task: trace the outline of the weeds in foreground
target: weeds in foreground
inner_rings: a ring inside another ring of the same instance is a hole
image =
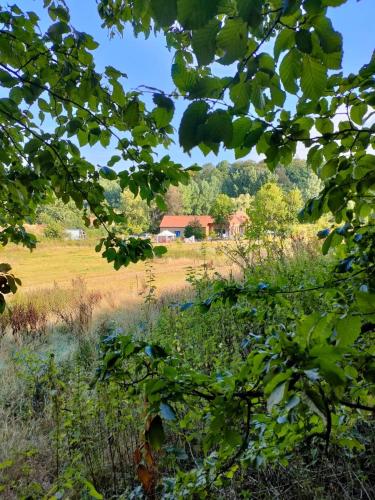
[[[94,310],[103,298],[101,293],[88,290],[85,280],[77,278],[72,281],[70,289],[63,289],[56,285],[52,288],[33,292],[17,298],[0,317],[0,341],[8,332],[18,344],[29,343],[43,339],[48,332],[48,328],[58,327],[71,334],[82,335],[90,331],[92,323]]]
[[[149,403],[133,381],[133,377],[146,367],[130,363],[121,367],[126,374],[119,379],[94,381],[97,353],[96,347],[101,337],[109,339],[131,333],[152,345],[158,344],[174,353],[187,366],[201,371],[204,376],[212,373],[223,374],[249,355],[248,338],[268,337],[270,317],[259,323],[255,317],[241,315],[243,303],[234,308],[228,305],[214,304],[206,315],[198,308],[181,309],[179,305],[185,299],[171,296],[156,299],[147,304],[152,315],[152,328],[147,328],[147,319],[141,309],[132,326],[125,331],[111,321],[101,321],[95,331],[91,326],[86,335],[71,335],[74,348],[68,357],[51,356],[50,350],[32,352],[32,343],[11,356],[3,372],[5,383],[0,390],[0,457],[1,469],[0,490],[4,498],[38,498],[55,496],[62,498],[146,498],[145,492],[139,484],[148,485],[146,472],[153,466],[160,487],[168,488],[168,480],[202,463],[206,453],[202,447],[204,422],[187,407],[175,404],[178,426],[172,420],[165,427],[165,445],[158,451],[152,451],[152,464],[144,440],[144,432],[147,427],[146,408]],[[258,468],[239,467],[221,487],[215,485],[210,494],[223,499],[269,499],[352,498],[371,498],[374,481],[373,436],[370,422],[356,430],[364,447],[360,453],[343,453],[332,447],[328,456],[316,446],[313,454],[308,447],[299,449],[290,465],[260,463]],[[313,279],[306,270],[307,252],[282,266],[269,266],[265,269],[255,269],[252,280],[277,278],[280,286],[292,279]],[[214,284],[214,275],[202,268],[190,272],[194,295],[204,297]],[[294,302],[295,308],[307,309],[312,306],[300,295]],[[314,276],[325,273],[324,265],[317,258],[314,262]],[[114,356],[106,362],[115,367],[118,359]],[[161,494],[155,484],[151,489],[158,498]],[[318,306],[317,296],[313,306]]]

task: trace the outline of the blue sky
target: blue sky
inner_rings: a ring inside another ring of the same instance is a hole
[[[107,30],[101,28],[101,22],[95,8],[95,2],[91,0],[67,0],[71,13],[72,24],[79,30],[89,32],[101,46],[95,51],[95,58],[98,70],[103,70],[106,65],[111,65],[124,72],[129,76],[124,85],[126,89],[134,89],[138,86],[144,84],[162,89],[167,92],[173,90],[174,86],[170,75],[170,71],[173,54],[165,47],[164,37],[151,35],[147,41],[141,36],[135,39],[130,27],[125,31],[123,36],[117,36],[110,39]],[[344,41],[343,73],[355,72],[364,64],[368,62],[374,49],[375,33],[374,35],[375,0],[350,0],[345,4],[336,8],[329,8],[329,15],[332,20],[334,28],[342,33]],[[186,166],[196,162],[200,164],[211,162],[215,164],[222,160],[234,161],[234,152],[221,149],[218,156],[211,154],[206,157],[196,148],[191,152],[191,156],[184,154],[178,145],[177,135],[176,144],[171,146],[168,152],[174,161],[181,163]],[[85,151],[87,158],[97,164],[104,164],[109,156],[109,152],[99,148]],[[187,104],[181,100],[177,107],[173,126],[177,127],[182,113]],[[35,10],[39,10],[41,0],[34,0]],[[257,159],[256,153],[251,153],[248,158]]]

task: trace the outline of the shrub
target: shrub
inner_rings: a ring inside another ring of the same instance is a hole
[[[64,233],[64,229],[61,223],[58,222],[51,219],[44,229],[44,236],[49,239],[60,239],[62,238]]]
[[[185,238],[191,238],[189,237],[194,236],[196,240],[203,240],[205,237],[205,233],[204,229],[200,223],[197,219],[194,219],[189,225],[185,227],[184,234]]]

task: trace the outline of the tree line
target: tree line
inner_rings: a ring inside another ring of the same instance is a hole
[[[149,203],[132,193],[129,189],[123,190],[118,182],[104,179],[101,182],[107,202],[112,208],[125,214],[125,222],[121,224],[123,231],[128,234],[138,234],[144,232],[157,232],[163,215],[167,213],[173,215],[197,215],[209,214],[219,221],[222,217],[238,210],[249,211],[259,190],[267,184],[275,184],[281,190],[278,194],[278,198],[292,192],[294,218],[302,207],[303,203],[317,195],[321,187],[321,183],[317,175],[308,168],[304,160],[295,159],[288,167],[279,166],[272,173],[264,163],[247,160],[234,162],[222,161],[215,165],[209,163],[190,173],[190,181],[188,185],[170,186],[165,196],[165,206],[161,208],[154,202]],[[65,204],[58,199],[39,209],[36,222],[47,225],[46,235],[53,238],[61,236],[63,228],[68,227],[84,228],[84,222],[79,210],[71,203]]]

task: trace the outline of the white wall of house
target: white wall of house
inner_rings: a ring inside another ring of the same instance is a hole
[[[183,237],[184,235],[184,227],[164,227],[160,229],[163,230],[167,230],[175,234],[177,238],[178,237]],[[178,233],[180,234],[177,234]]]

